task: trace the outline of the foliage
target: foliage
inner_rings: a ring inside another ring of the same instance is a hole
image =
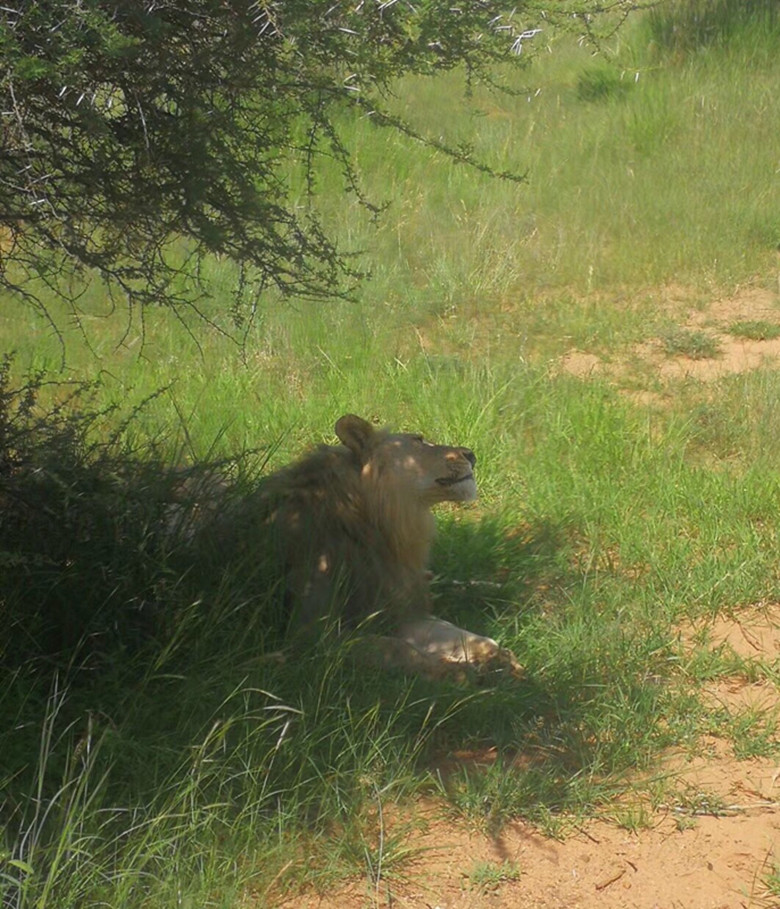
[[[621,0],[607,4],[568,2],[550,6],[533,0],[519,4],[420,2],[333,2],[329,0],[187,0],[179,3],[126,0],[54,0],[48,3],[6,4],[0,12],[0,49],[4,63],[0,84],[4,123],[0,178],[0,284],[40,305],[39,284],[54,285],[76,305],[83,284],[68,284],[77,269],[101,276],[110,291],[134,304],[199,303],[208,289],[202,267],[209,253],[228,257],[239,265],[232,311],[238,317],[251,316],[259,293],[269,285],[286,295],[302,297],[339,293],[355,270],[305,201],[316,191],[318,159],[337,161],[346,188],[371,212],[378,209],[361,191],[359,175],[341,131],[340,116],[350,110],[490,172],[466,147],[453,147],[419,133],[389,111],[383,101],[397,77],[407,73],[427,75],[463,66],[471,83],[492,82],[496,61],[526,61],[536,28],[610,29],[637,4]]]

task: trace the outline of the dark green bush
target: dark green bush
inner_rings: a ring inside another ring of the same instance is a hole
[[[631,80],[625,77],[620,70],[608,64],[598,64],[588,68],[579,75],[577,85],[577,94],[580,100],[587,101],[599,101],[623,96],[633,84]]]
[[[137,647],[142,641],[163,633],[175,615],[175,593],[186,573],[181,543],[169,520],[183,476],[150,446],[141,452],[132,449],[126,432],[134,413],[122,421],[112,409],[96,409],[91,403],[91,386],[45,383],[41,376],[32,376],[20,387],[11,387],[9,359],[0,366],[0,618],[4,632],[0,645],[0,655],[13,665],[37,658],[69,663],[86,655]]]

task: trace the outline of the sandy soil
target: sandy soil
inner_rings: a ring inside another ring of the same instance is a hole
[[[608,818],[592,820],[560,841],[546,837],[525,823],[509,824],[494,838],[447,817],[443,806],[420,802],[414,810],[415,828],[404,843],[412,856],[377,886],[366,879],[344,883],[328,894],[312,894],[279,901],[278,905],[295,909],[360,909],[364,907],[397,907],[403,909],[679,909],[767,909],[780,906],[780,897],[771,895],[765,882],[780,861],[780,764],[774,759],[737,760],[729,743],[713,735],[701,742],[700,755],[694,759],[671,751],[654,772],[671,782],[669,804],[652,809],[643,804],[646,825],[633,833]],[[763,604],[711,623],[680,630],[682,642],[732,650],[748,665],[753,661],[771,664],[780,658],[780,604]],[[780,709],[777,688],[766,681],[752,683],[741,673],[706,687],[705,696],[736,711],[749,707],[772,711]],[[474,880],[478,867],[494,868],[496,880],[482,886]]]

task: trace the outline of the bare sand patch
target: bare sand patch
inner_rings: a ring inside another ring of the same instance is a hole
[[[594,821],[562,842],[546,838],[524,824],[509,825],[498,838],[489,838],[445,822],[431,823],[417,839],[418,857],[409,863],[403,878],[380,882],[379,887],[356,881],[333,893],[299,898],[280,905],[310,909],[356,909],[367,906],[406,907],[417,909],[594,909],[742,909],[769,905],[763,880],[772,869],[772,856],[780,831],[777,815],[719,817],[703,816],[683,828],[671,811],[654,818],[653,826],[634,835],[605,821]],[[468,872],[482,862],[499,868],[506,863],[517,869],[518,877],[489,887],[474,886]]]
[[[780,603],[759,603],[745,608],[730,616],[718,616],[710,620],[697,620],[686,633],[689,637],[695,633],[709,649],[728,647],[736,656],[748,660],[760,658],[772,662],[780,658]]]
[[[737,322],[760,322],[780,326],[780,306],[777,293],[772,290],[759,288],[744,288],[731,297],[712,301],[707,307],[693,305],[679,289],[664,296],[662,305],[666,308],[676,307],[679,312],[679,324],[682,329],[703,332],[715,342],[718,350],[717,356],[666,355],[660,340],[649,340],[633,346],[627,351],[616,353],[608,359],[592,352],[575,349],[569,350],[558,360],[557,367],[561,372],[581,378],[606,377],[621,380],[650,376],[665,382],[688,379],[706,382],[776,364],[780,361],[780,338],[754,339],[737,336],[729,331]],[[648,401],[653,404],[657,399],[651,391],[639,390],[636,395],[651,395]]]
[[[662,803],[651,807],[646,795],[637,798],[645,822],[632,831],[618,822],[626,804],[616,804],[613,816],[594,819],[576,828],[561,841],[545,836],[531,825],[521,822],[507,824],[496,837],[474,829],[463,820],[453,819],[445,806],[425,799],[410,807],[416,823],[403,822],[409,831],[403,845],[409,857],[377,883],[366,878],[345,882],[325,893],[304,894],[276,903],[289,909],[361,909],[366,906],[405,909],[778,909],[778,897],[768,891],[766,882],[780,860],[780,764],[774,756],[737,760],[732,743],[715,731],[701,740],[695,753],[671,750],[653,770],[652,779],[664,782]],[[697,622],[681,630],[682,647],[730,648],[741,660],[772,664],[780,655],[780,604],[759,604],[725,617]],[[753,682],[745,675],[734,675],[707,684],[706,696],[719,699],[731,712],[747,707],[776,712],[780,704],[777,687],[766,678]],[[454,757],[475,765],[491,763],[496,754],[489,748],[483,754],[463,753]],[[495,868],[497,880],[485,885],[475,883],[475,868]],[[501,879],[500,869],[506,867],[514,872]],[[393,822],[389,822],[386,837],[393,836]]]

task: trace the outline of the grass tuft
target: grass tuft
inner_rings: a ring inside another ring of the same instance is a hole
[[[720,342],[712,335],[702,331],[687,329],[675,326],[662,333],[661,341],[664,352],[669,356],[683,356],[694,360],[720,357],[722,350]]]
[[[616,68],[604,63],[598,65],[594,65],[582,71],[577,80],[577,96],[580,100],[588,102],[601,101],[609,99],[622,97],[631,87],[633,83],[621,72]]]
[[[485,861],[476,862],[463,874],[471,887],[482,891],[496,892],[503,883],[519,880],[521,875],[520,867],[514,862],[507,859],[500,863]]]
[[[749,340],[761,341],[772,340],[780,337],[780,325],[763,320],[734,321],[729,327],[728,332],[734,336]]]

